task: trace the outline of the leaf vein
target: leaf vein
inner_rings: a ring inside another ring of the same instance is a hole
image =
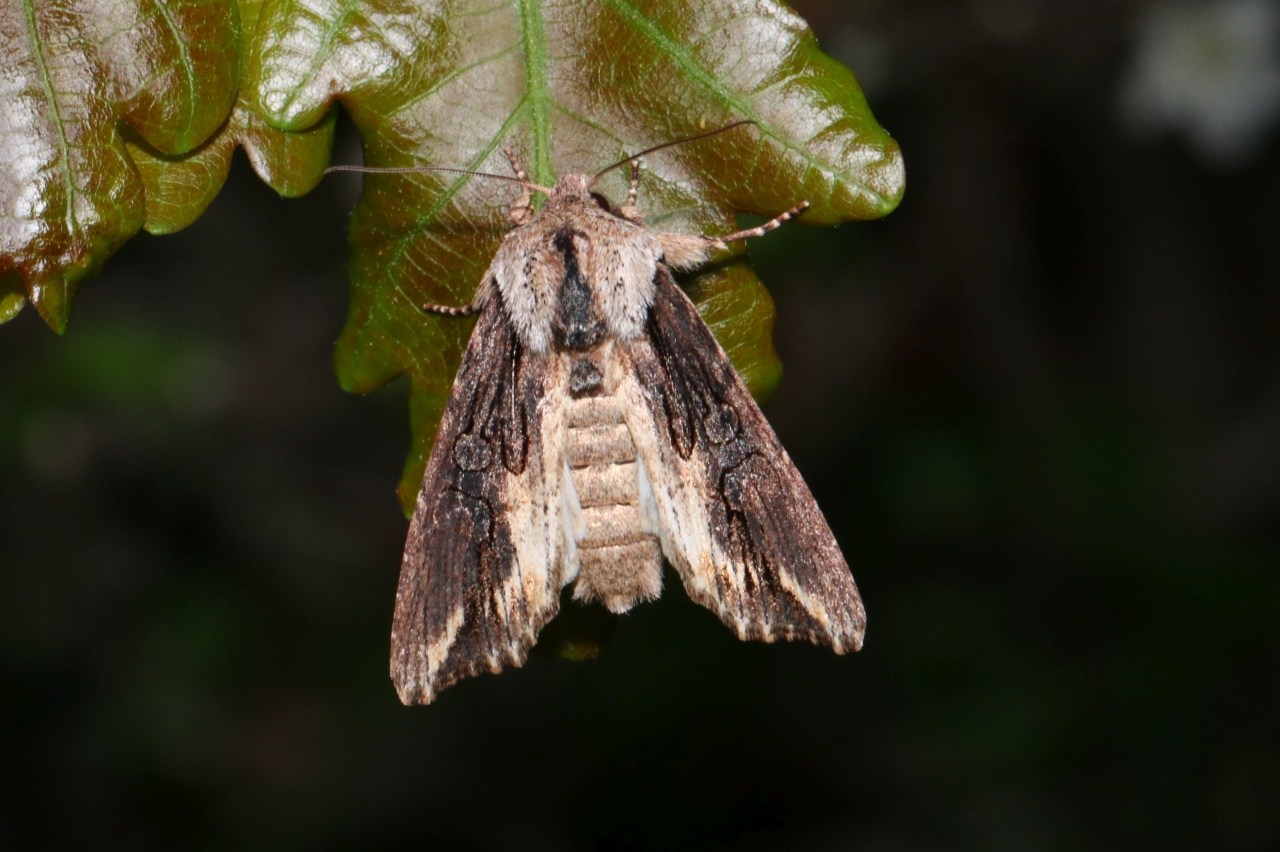
[[[180,137],[179,149],[186,150],[192,143],[190,134],[195,121],[195,116],[200,100],[196,87],[196,74],[189,46],[166,4],[163,0],[155,0],[160,14],[171,31],[179,52],[179,63],[184,72],[184,80],[189,96],[186,112],[185,126]]]
[[[61,162],[66,191],[66,201],[65,220],[69,232],[69,236],[73,238],[79,226],[74,211],[74,197],[76,193],[70,162],[70,152],[71,148],[43,52],[43,45],[37,26],[33,0],[22,0],[33,57],[37,65],[47,100],[49,104],[61,153]]]
[[[346,0],[340,7],[340,12],[330,20],[312,56],[306,73],[303,79],[313,80],[318,76],[320,69],[330,58],[337,33],[344,29],[356,6],[360,5],[360,0]],[[302,92],[304,85],[294,85],[276,113],[280,115],[287,115]],[[318,15],[313,12],[308,16],[321,23],[326,23]]]
[[[409,244],[419,236],[452,201],[465,184],[472,179],[468,176],[459,176],[440,195],[419,219],[415,228],[398,236],[393,241],[394,248],[385,268],[394,269],[403,259]],[[511,128],[522,116],[528,105],[523,99],[510,113],[499,130],[490,138],[490,142],[465,168],[474,170],[480,168],[507,136]],[[395,290],[412,304],[416,304],[403,289],[401,281],[398,277],[394,283]]]

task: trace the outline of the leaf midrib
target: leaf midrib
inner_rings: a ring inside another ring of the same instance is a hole
[[[533,173],[538,184],[549,185],[555,180],[550,161],[549,96],[546,79],[547,56],[544,25],[540,0],[519,0],[520,8],[521,34],[525,52],[526,78],[526,92],[525,99],[528,105],[533,132]]]

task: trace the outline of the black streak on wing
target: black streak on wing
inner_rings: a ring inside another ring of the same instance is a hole
[[[543,382],[542,360],[526,357],[496,294],[485,305],[465,353],[430,457],[409,532],[398,589],[392,635],[391,674],[404,704],[429,703],[437,692],[464,677],[522,663],[538,629],[555,614],[557,596],[545,611],[533,611],[518,593],[505,605],[497,594],[517,568],[504,499],[507,478],[524,474],[539,428],[537,403]],[[424,650],[436,646],[447,654],[434,672],[429,672]],[[462,615],[451,643],[445,641],[451,623]]]
[[[851,573],[829,528],[807,486],[707,326],[664,267],[659,267],[655,299],[648,327],[648,346],[635,347],[636,372],[653,412],[660,441],[686,461],[696,456],[705,458],[705,473],[712,535],[735,565],[714,565],[717,599],[705,599],[685,580],[692,597],[715,612],[744,639],[806,638],[841,652],[860,648],[866,620]],[[706,570],[696,565],[676,565],[681,572]]]

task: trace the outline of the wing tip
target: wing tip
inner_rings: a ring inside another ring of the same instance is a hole
[[[824,608],[816,612],[809,608],[806,618],[797,619],[798,623],[753,618],[743,607],[734,607],[705,589],[691,588],[687,582],[684,587],[690,599],[713,612],[741,641],[762,641],[770,644],[781,641],[807,641],[815,645],[828,648],[840,655],[859,651],[863,647],[867,615],[855,590],[851,603],[846,597],[844,604],[834,613]]]
[[[841,655],[859,651],[863,648],[864,642],[865,626],[859,625],[854,631],[842,640],[839,638],[833,638],[830,643],[833,650],[836,654]]]
[[[403,706],[409,707],[421,705],[425,706],[433,702],[437,694],[434,690],[418,684],[404,683],[396,683],[395,685],[398,697]]]
[[[832,624],[826,620],[814,619],[812,624],[798,625],[788,623],[774,624],[757,622],[740,618],[737,613],[730,612],[723,608],[718,608],[721,619],[742,641],[762,641],[770,644],[781,641],[807,641],[817,646],[828,648],[839,655],[860,651],[864,643],[866,617],[860,605],[851,619],[840,623]]]
[[[441,692],[462,680],[486,673],[498,674],[508,667],[521,668],[525,663],[543,625],[533,629],[517,637],[498,654],[478,656],[451,669],[443,668],[433,676],[425,676],[419,667],[402,664],[393,657],[390,674],[399,699],[404,706],[424,706],[433,703]],[[445,667],[450,661],[446,658]]]

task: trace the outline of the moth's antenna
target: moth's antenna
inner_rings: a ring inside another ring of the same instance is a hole
[[[325,174],[336,172],[349,172],[391,174],[431,172],[442,172],[460,174],[495,179],[515,183],[547,195],[551,195],[551,190],[535,184],[513,177],[460,169],[443,167],[371,167],[348,165],[336,165],[326,168]]]
[[[632,155],[606,168],[593,177],[589,183],[588,188],[594,185],[602,176],[615,169],[651,153],[667,148],[707,138],[722,133],[740,126],[758,123],[750,119],[737,121],[708,132],[657,145]]]

